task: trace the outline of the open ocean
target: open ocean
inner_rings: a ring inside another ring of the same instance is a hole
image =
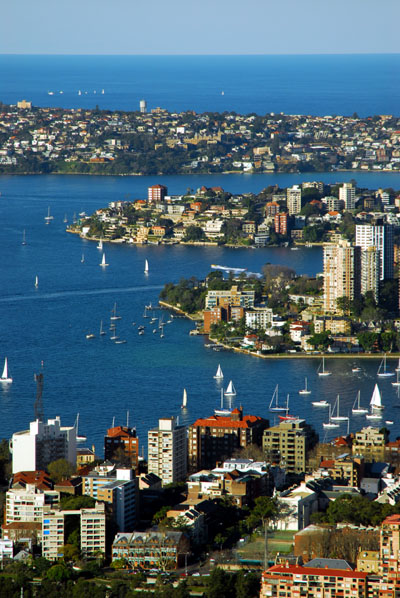
[[[7,355],[14,383],[0,386],[0,438],[9,438],[14,431],[25,429],[32,419],[36,388],[32,375],[44,369],[43,403],[46,417],[61,416],[63,425],[72,425],[79,412],[80,432],[88,436],[88,445],[95,443],[98,454],[103,455],[103,435],[113,422],[124,425],[129,411],[129,424],[137,426],[141,445],[147,446],[147,430],[157,424],[158,417],[179,414],[185,424],[212,413],[219,402],[220,390],[213,377],[220,362],[225,375],[224,386],[232,379],[238,392],[236,402],[243,404],[245,411],[273,419],[267,408],[277,382],[283,398],[290,393],[291,412],[306,417],[324,439],[322,423],[327,417],[326,410],[311,408],[311,401],[324,398],[332,402],[340,392],[342,412],[347,415],[360,388],[363,404],[368,404],[375,382],[379,359],[361,362],[361,374],[351,373],[352,361],[329,360],[332,376],[323,381],[317,374],[318,360],[263,360],[229,352],[215,352],[204,347],[205,338],[188,336],[193,324],[181,318],[165,326],[165,338],[152,333],[149,324],[143,337],[136,332],[146,303],[156,304],[163,283],[193,276],[205,277],[212,262],[259,271],[266,262],[291,265],[300,273],[314,274],[322,269],[321,248],[292,251],[282,248],[256,250],[216,248],[106,246],[108,268],[99,268],[100,256],[95,244],[65,232],[64,215],[71,221],[74,213],[91,213],[112,201],[146,197],[147,186],[157,182],[167,184],[170,194],[181,193],[189,187],[220,185],[230,192],[258,191],[270,184],[285,186],[316,179],[334,183],[356,178],[360,186],[372,188],[387,187],[400,188],[398,173],[345,173],[185,176],[153,177],[27,176],[0,176],[0,366]],[[24,98],[39,106],[53,106],[136,110],[142,98],[147,100],[149,109],[159,106],[172,110],[267,112],[322,114],[400,114],[400,56],[296,56],[178,57],[4,56],[0,56],[0,102],[14,103]],[[394,420],[392,438],[400,433],[399,411],[400,397],[388,380],[380,382],[385,408],[383,420]],[[122,317],[117,331],[128,343],[116,346],[109,338],[97,335],[101,319],[108,333],[109,316],[115,301]],[[353,432],[367,424],[365,417],[351,417],[350,428]],[[297,394],[307,376],[312,395],[304,397]],[[188,411],[180,412],[183,388],[188,390]],[[54,219],[48,226],[43,221],[49,206]],[[147,277],[143,271],[145,258],[151,269]],[[96,334],[96,339],[86,340],[88,331]],[[346,425],[327,436],[346,431]],[[25,229],[27,245],[20,244]],[[39,277],[39,288],[34,287],[35,276]]]
[[[194,110],[198,112],[212,111],[265,114],[271,112],[318,115],[337,114],[350,115],[356,112],[361,116],[400,113],[400,54],[387,55],[362,55],[194,56],[50,56],[0,55],[0,101],[13,104],[22,99],[31,100],[35,106],[59,106],[67,108],[93,108],[97,105],[102,109],[119,110],[138,110],[140,99],[146,99],[149,110],[158,106],[173,111]]]

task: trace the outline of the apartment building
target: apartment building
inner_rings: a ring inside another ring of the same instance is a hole
[[[74,426],[68,427],[62,427],[60,417],[53,419],[49,419],[46,423],[39,420],[30,423],[30,429],[14,433],[10,443],[10,451],[12,454],[12,474],[16,473],[20,471],[27,471],[44,470],[53,461],[62,458],[67,460],[74,466],[76,466],[76,429]]]
[[[337,244],[324,244],[323,251],[324,283],[324,309],[329,312],[334,312],[338,310],[337,305],[337,298],[346,297],[350,300],[358,298],[360,294],[360,248],[352,245],[349,241],[343,239]]]
[[[266,460],[269,462],[278,463],[289,473],[299,474],[306,472],[306,459],[308,451],[312,449],[318,442],[318,436],[312,427],[302,419],[282,421],[279,425],[264,430],[262,442]]]
[[[163,201],[165,197],[168,193],[168,190],[166,186],[158,184],[156,184],[149,187],[148,188],[148,202],[150,203]]]
[[[115,459],[120,460],[126,460],[136,472],[138,471],[139,453],[139,440],[136,433],[136,429],[125,426],[117,426],[107,430],[107,434],[104,438],[104,456],[105,460]]]
[[[301,203],[302,191],[300,185],[294,185],[290,188],[287,188],[287,206],[289,215],[293,215],[301,213]]]
[[[25,488],[12,488],[6,492],[5,523],[8,524],[15,522],[41,522],[43,513],[46,509],[51,509],[58,505],[60,498],[60,493],[56,491],[48,489],[39,489],[33,484],[27,484]]]
[[[255,307],[250,310],[246,310],[245,317],[246,325],[248,328],[265,330],[267,327],[271,326],[273,319],[273,311],[271,308],[259,307]]]
[[[185,426],[180,426],[175,417],[159,419],[159,423],[158,428],[151,429],[148,433],[148,472],[156,475],[161,478],[163,486],[167,484],[184,480],[187,472],[187,431]]]
[[[232,455],[235,450],[254,444],[261,446],[263,432],[269,425],[268,421],[258,416],[244,415],[242,408],[236,408],[227,416],[214,415],[196,420],[189,428],[189,467],[191,472],[196,472],[202,469],[211,469],[215,467],[217,462]]]
[[[384,432],[381,432],[379,428],[375,428],[371,426],[361,428],[361,431],[356,432],[355,435],[352,446],[352,455],[360,455],[364,457],[365,461],[383,461],[385,456],[385,447],[387,438]]]
[[[131,567],[147,569],[159,568],[163,570],[171,569],[175,569],[185,564],[185,559],[190,551],[189,539],[181,532],[175,532],[169,531],[164,533],[158,532],[135,532],[130,534],[120,533],[115,536],[112,548],[112,560],[122,559]]]
[[[239,290],[237,285],[233,285],[230,290],[209,290],[206,297],[205,304],[205,309],[211,309],[218,306],[224,306],[222,307],[230,306],[241,307],[249,309],[254,307],[255,295],[255,290]]]
[[[368,292],[372,292],[376,302],[378,301],[379,293],[380,269],[381,261],[380,254],[380,250],[378,250],[373,246],[361,250],[361,285],[360,290],[362,295],[364,295]]]
[[[379,280],[390,279],[394,278],[394,228],[392,224],[364,224],[356,225],[355,238],[355,245],[359,247],[363,250],[373,247],[379,252],[380,263]]]

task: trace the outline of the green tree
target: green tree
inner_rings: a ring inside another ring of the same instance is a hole
[[[323,350],[326,350],[331,343],[332,343],[332,339],[330,335],[330,331],[324,331],[320,333],[314,333],[314,335],[312,335],[308,341],[309,343],[310,344],[316,348]]]
[[[61,480],[68,479],[75,471],[75,467],[67,460],[62,458],[54,461],[49,464],[47,469],[52,480],[56,483],[60,482]]]
[[[191,225],[187,227],[183,241],[187,242],[190,241],[201,241],[205,240],[206,237],[204,232],[201,227],[193,225]]]
[[[357,337],[359,343],[362,348],[367,352],[371,352],[374,347],[378,341],[379,337],[379,335],[378,334],[373,332],[366,331],[358,334]]]

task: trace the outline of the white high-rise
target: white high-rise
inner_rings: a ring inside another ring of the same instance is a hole
[[[76,429],[74,426],[70,427],[62,427],[59,416],[54,419],[50,419],[45,423],[39,420],[30,423],[30,429],[14,433],[10,443],[10,451],[12,454],[12,474],[22,471],[27,471],[44,470],[52,461],[63,458],[70,462],[72,465],[76,466]]]
[[[351,183],[344,183],[339,189],[339,200],[344,202],[344,206],[345,210],[353,210],[355,207],[355,189]]]
[[[364,295],[368,292],[372,292],[376,301],[378,301],[379,292],[380,260],[380,254],[381,252],[374,247],[369,247],[366,249],[361,250],[361,294]]]
[[[362,225],[356,225],[356,234],[355,245],[360,247],[364,250],[370,247],[374,247],[380,252],[380,266],[379,279],[381,280],[394,278],[394,245],[393,226],[388,224],[383,224],[379,225],[373,224],[364,224]]]
[[[187,432],[185,426],[179,426],[175,417],[159,419],[159,427],[148,431],[148,472],[153,473],[160,477],[163,485],[184,480],[187,472]]]

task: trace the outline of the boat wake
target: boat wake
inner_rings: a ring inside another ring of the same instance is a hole
[[[97,289],[78,290],[49,292],[48,293],[21,295],[17,295],[5,297],[0,297],[0,303],[35,300],[44,299],[55,299],[68,297],[91,296],[124,293],[132,293],[159,290],[163,289],[163,285],[142,285],[144,286],[124,287],[117,287]]]

